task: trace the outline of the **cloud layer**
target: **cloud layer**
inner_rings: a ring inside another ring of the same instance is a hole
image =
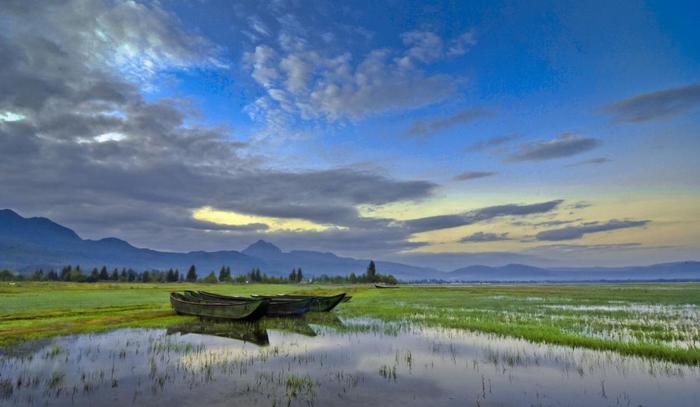
[[[615,121],[630,122],[643,122],[659,118],[677,115],[688,111],[692,109],[700,107],[700,83],[695,83],[684,86],[656,91],[639,95],[626,99],[620,101],[608,106],[606,110],[611,113]]]
[[[498,174],[497,172],[475,171],[467,171],[456,175],[453,179],[457,181],[467,181],[482,178],[494,176]]]
[[[434,216],[414,219],[403,222],[404,226],[413,233],[418,233],[428,231],[450,228],[472,224],[501,217],[512,216],[524,216],[549,212],[558,207],[564,201],[560,200],[554,200],[531,204],[511,204],[487,207],[467,212],[462,214],[444,215]]]
[[[142,81],[150,82],[169,69],[222,69],[218,49],[201,38],[182,30],[177,20],[154,4],[82,2],[67,5],[33,8],[24,1],[5,4],[1,17],[5,28],[0,35],[0,50],[7,59],[0,67],[0,110],[14,113],[13,120],[0,120],[0,149],[5,157],[0,163],[1,206],[49,216],[94,235],[112,234],[162,248],[180,249],[196,242],[222,245],[221,239],[235,238],[237,233],[265,230],[265,225],[225,226],[192,220],[192,210],[205,206],[263,216],[306,219],[318,223],[357,227],[344,235],[366,240],[370,231],[387,242],[385,246],[413,246],[404,241],[405,233],[392,236],[376,232],[382,223],[362,218],[355,207],[427,198],[436,185],[423,181],[401,181],[376,173],[347,168],[289,172],[267,169],[259,159],[247,152],[248,143],[235,139],[230,128],[197,125],[190,101],[175,99],[148,100],[141,94]],[[179,239],[163,238],[153,243],[153,236],[177,235]]]
[[[552,241],[573,240],[582,238],[585,234],[598,233],[622,229],[646,226],[650,222],[647,220],[616,220],[614,219],[604,223],[596,222],[585,223],[581,225],[564,227],[564,228],[548,230],[537,233],[536,238],[543,241]]]
[[[508,238],[509,233],[496,233],[480,232],[476,232],[472,234],[464,237],[459,240],[459,242],[464,243],[473,243],[490,242],[510,240],[509,236]]]
[[[538,161],[562,158],[577,155],[592,150],[600,145],[601,141],[597,139],[574,134],[566,133],[548,141],[541,141],[524,144],[520,146],[518,151],[508,157],[508,161]]]
[[[476,108],[472,108],[468,109],[462,110],[448,116],[430,120],[419,120],[414,122],[406,133],[411,136],[422,136],[431,135],[440,131],[448,129],[457,125],[470,122],[490,115],[490,113],[482,109]]]

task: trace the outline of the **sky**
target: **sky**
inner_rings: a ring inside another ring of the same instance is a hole
[[[118,237],[140,247],[175,251],[240,249],[259,239],[270,241],[287,250],[304,249],[447,268],[471,264],[632,265],[700,258],[700,27],[700,4],[690,1],[609,2],[389,1],[328,2],[312,1],[188,1],[132,2],[68,0],[61,2],[3,1],[0,16],[0,178],[0,207],[12,209],[24,216],[44,216],[72,228],[84,238]]]

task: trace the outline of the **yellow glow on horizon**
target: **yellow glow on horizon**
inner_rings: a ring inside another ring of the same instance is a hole
[[[644,246],[686,246],[700,240],[700,197],[693,194],[675,194],[669,195],[640,193],[621,196],[592,196],[588,199],[566,199],[557,214],[546,214],[512,218],[497,218],[490,221],[446,229],[424,232],[412,236],[411,241],[429,243],[412,251],[416,252],[452,252],[519,251],[537,246],[561,244],[582,245],[614,244],[619,243],[639,243]],[[650,220],[648,226],[614,230],[607,232],[585,234],[581,239],[555,241],[538,241],[533,237],[538,232],[549,229],[556,229],[591,221],[607,222],[612,219]],[[459,239],[477,232],[500,234],[507,233],[512,240],[460,243]],[[582,219],[569,225],[546,226],[512,225],[513,220],[533,223],[558,220],[573,220]],[[590,202],[591,206],[579,209],[566,209],[568,205],[583,200]],[[479,207],[497,205],[501,203],[490,203]]]
[[[333,228],[340,228],[337,226],[319,224],[308,220],[292,218],[278,218],[244,214],[231,211],[220,210],[210,207],[203,207],[193,211],[192,217],[197,220],[223,225],[236,226],[242,226],[254,224],[264,224],[268,226],[265,232],[294,231],[324,231]]]

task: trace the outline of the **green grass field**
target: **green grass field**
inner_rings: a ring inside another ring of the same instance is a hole
[[[404,287],[392,290],[383,290],[368,286],[319,286],[203,284],[15,283],[3,283],[0,287],[0,347],[23,341],[64,334],[97,331],[122,327],[160,327],[192,319],[176,315],[169,309],[168,294],[171,290],[202,289],[230,294],[267,294],[295,292],[331,293],[345,291],[353,295],[353,301],[339,305],[336,312],[344,317],[368,317],[384,320],[471,330],[516,337],[539,342],[604,350],[695,365],[700,364],[700,283],[563,285],[482,285],[451,287]]]

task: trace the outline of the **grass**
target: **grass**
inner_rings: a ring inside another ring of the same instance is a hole
[[[170,309],[167,293],[174,290],[201,289],[234,295],[272,294],[296,291],[327,294],[345,291],[353,295],[351,302],[340,305],[337,312],[343,317],[367,317],[416,324],[478,331],[521,338],[537,342],[618,352],[622,354],[659,359],[700,366],[700,283],[640,284],[540,285],[489,285],[425,287],[407,287],[394,290],[378,290],[368,286],[332,286],[145,284],[17,283],[0,285],[0,346],[56,335],[99,331],[122,327],[161,327],[188,321],[191,317],[176,316]]]

